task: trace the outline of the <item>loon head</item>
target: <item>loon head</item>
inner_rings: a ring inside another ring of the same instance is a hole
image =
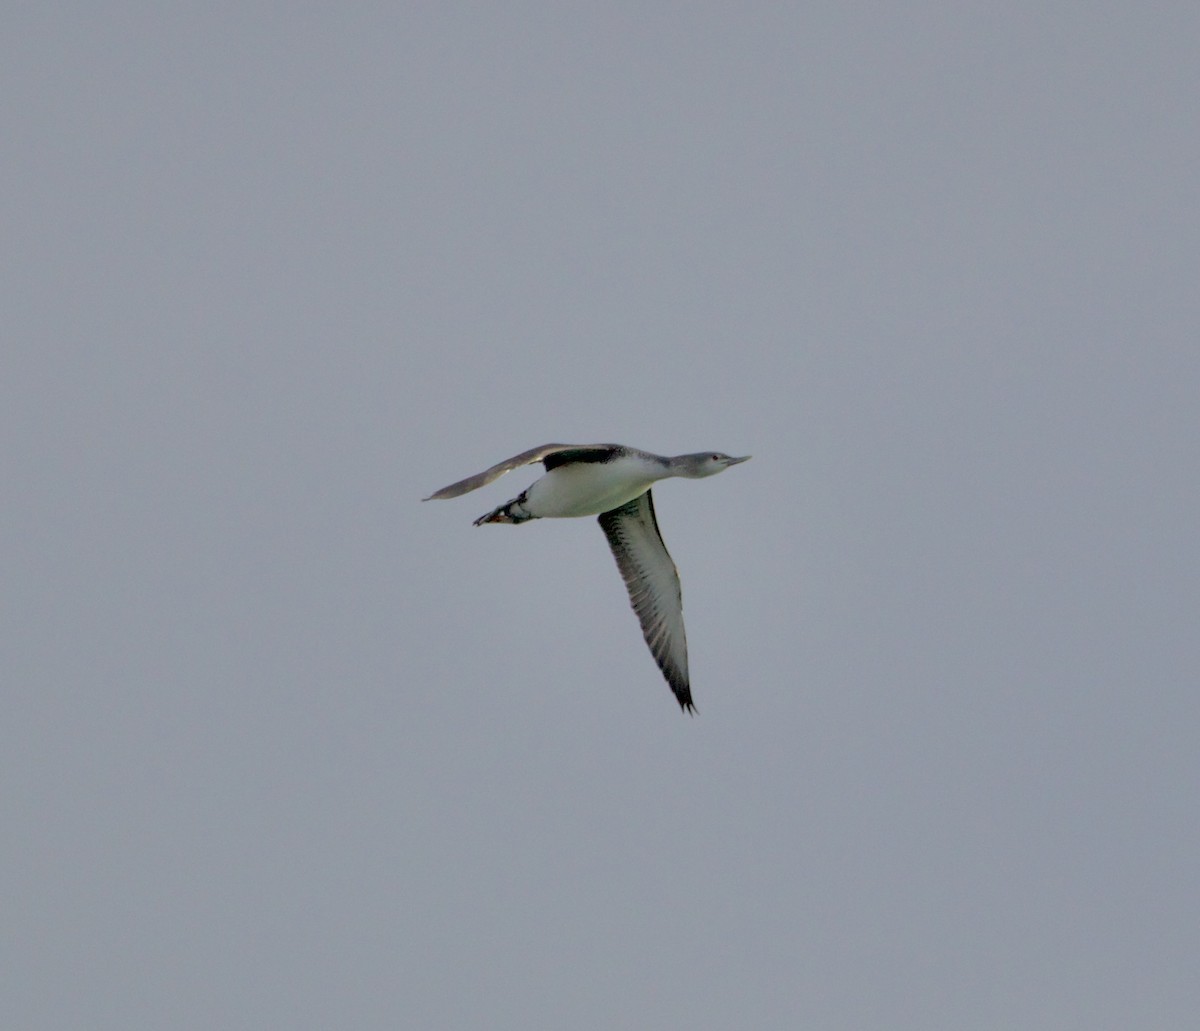
[[[753,456],[732,457],[720,452],[701,452],[674,457],[671,461],[672,472],[676,475],[691,478],[699,478],[711,476],[721,472],[733,465],[749,460]]]

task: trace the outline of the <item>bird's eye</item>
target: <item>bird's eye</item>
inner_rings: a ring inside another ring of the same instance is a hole
[[[710,456],[711,461],[719,461],[721,456],[715,453]]]

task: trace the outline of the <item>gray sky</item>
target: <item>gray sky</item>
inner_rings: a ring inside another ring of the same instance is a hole
[[[1200,1005],[1197,399],[1200,395],[1200,11],[1195,4],[607,5],[9,6],[0,22],[4,122],[0,422],[3,433],[3,976],[0,1023],[9,1028],[1192,1028]],[[698,717],[683,718],[643,644],[603,536],[592,519],[473,529],[470,521],[524,488],[534,469],[455,502],[419,504],[432,489],[549,440],[622,442],[668,454],[712,448],[756,458],[718,478],[659,487],[658,518],[682,575]]]

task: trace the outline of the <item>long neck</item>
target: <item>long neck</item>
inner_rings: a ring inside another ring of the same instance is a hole
[[[661,478],[678,477],[695,478],[700,475],[695,462],[695,455],[677,455],[664,461],[664,471]]]

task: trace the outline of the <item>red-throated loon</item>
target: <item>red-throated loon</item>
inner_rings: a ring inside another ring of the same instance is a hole
[[[615,444],[566,445],[548,444],[527,451],[440,490],[423,500],[454,498],[487,485],[505,473],[526,464],[543,463],[547,472],[516,498],[474,521],[476,526],[486,523],[520,523],[533,519],[598,515],[642,628],[648,646],[683,710],[695,712],[690,689],[679,577],[657,527],[650,487],[659,480],[674,477],[700,478],[714,475],[752,456],[734,458],[716,451],[666,457]]]

